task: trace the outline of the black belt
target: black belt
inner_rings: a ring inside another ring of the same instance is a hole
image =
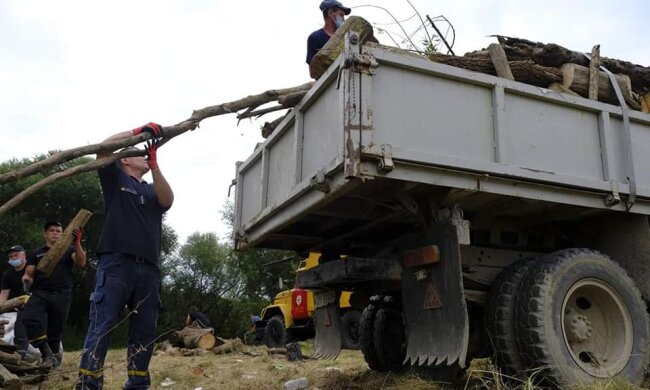
[[[142,263],[149,262],[149,260],[145,257],[137,255],[127,253],[123,253],[124,256],[128,258],[132,259],[137,263]]]

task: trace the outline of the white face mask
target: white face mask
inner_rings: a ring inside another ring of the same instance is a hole
[[[341,26],[344,22],[344,18],[342,16],[338,15],[337,15],[334,20],[335,25],[337,29],[341,27]]]
[[[8,262],[12,267],[16,267],[21,265],[22,261],[22,259],[18,258],[16,259],[9,259]]]

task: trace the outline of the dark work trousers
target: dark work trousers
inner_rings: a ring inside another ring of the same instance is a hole
[[[21,310],[17,312],[16,320],[14,328],[14,344],[17,348],[17,351],[22,354],[27,352],[29,345],[29,340],[25,326],[22,318],[23,316],[23,311]]]
[[[152,353],[157,321],[160,273],[157,267],[143,259],[117,253],[100,255],[95,281],[94,290],[90,297],[89,326],[84,345],[84,350],[80,365],[77,389],[94,390],[103,388],[103,365],[110,339],[110,333],[120,320],[120,315],[125,305],[129,307],[129,334],[127,358],[127,369],[128,379],[123,389],[148,389],[151,384],[148,368]]]
[[[30,343],[37,347],[46,341],[54,353],[60,352],[60,345],[67,320],[71,301],[71,289],[54,291],[35,289],[19,316],[24,324]]]

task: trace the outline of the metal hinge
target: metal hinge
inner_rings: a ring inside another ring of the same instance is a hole
[[[606,206],[611,207],[616,205],[620,203],[621,199],[619,194],[618,185],[616,181],[610,181],[610,185],[611,187],[612,193],[607,195],[605,198],[605,202]]]
[[[381,147],[381,152],[382,156],[380,160],[378,165],[378,169],[383,172],[391,172],[394,168],[394,163],[392,157],[392,146],[389,144],[382,144]]]

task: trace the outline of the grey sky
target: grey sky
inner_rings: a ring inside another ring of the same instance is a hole
[[[169,126],[189,117],[193,109],[229,101],[272,88],[290,87],[309,80],[305,62],[306,36],[323,24],[317,0],[263,1],[209,1],[175,0],[98,2],[90,1],[2,0],[0,6],[0,160],[25,157],[55,149],[63,149],[98,142],[116,132],[130,129],[152,120]],[[601,44],[601,54],[650,66],[650,43],[643,39],[650,3],[642,1],[437,1],[411,0],[419,12],[433,16],[444,14],[456,27],[456,54],[479,49],[494,41],[490,34],[512,35],[545,42],[554,42],[575,50],[589,51],[594,44]],[[198,130],[178,137],[161,149],[159,158],[160,166],[176,192],[176,200],[167,220],[183,239],[194,231],[226,233],[218,212],[224,203],[237,161],[246,159],[257,142],[261,141],[259,126],[278,115],[268,115],[258,122],[243,121],[238,126],[234,115],[205,120]],[[374,23],[388,23],[393,20],[384,11],[359,5],[372,4],[385,7],[398,19],[407,19],[414,14],[406,0],[360,1],[343,1],[356,14]],[[412,33],[418,26],[417,17],[404,23],[405,30]],[[386,34],[377,34],[383,43],[391,42]],[[387,25],[386,29],[399,33],[396,25]]]

